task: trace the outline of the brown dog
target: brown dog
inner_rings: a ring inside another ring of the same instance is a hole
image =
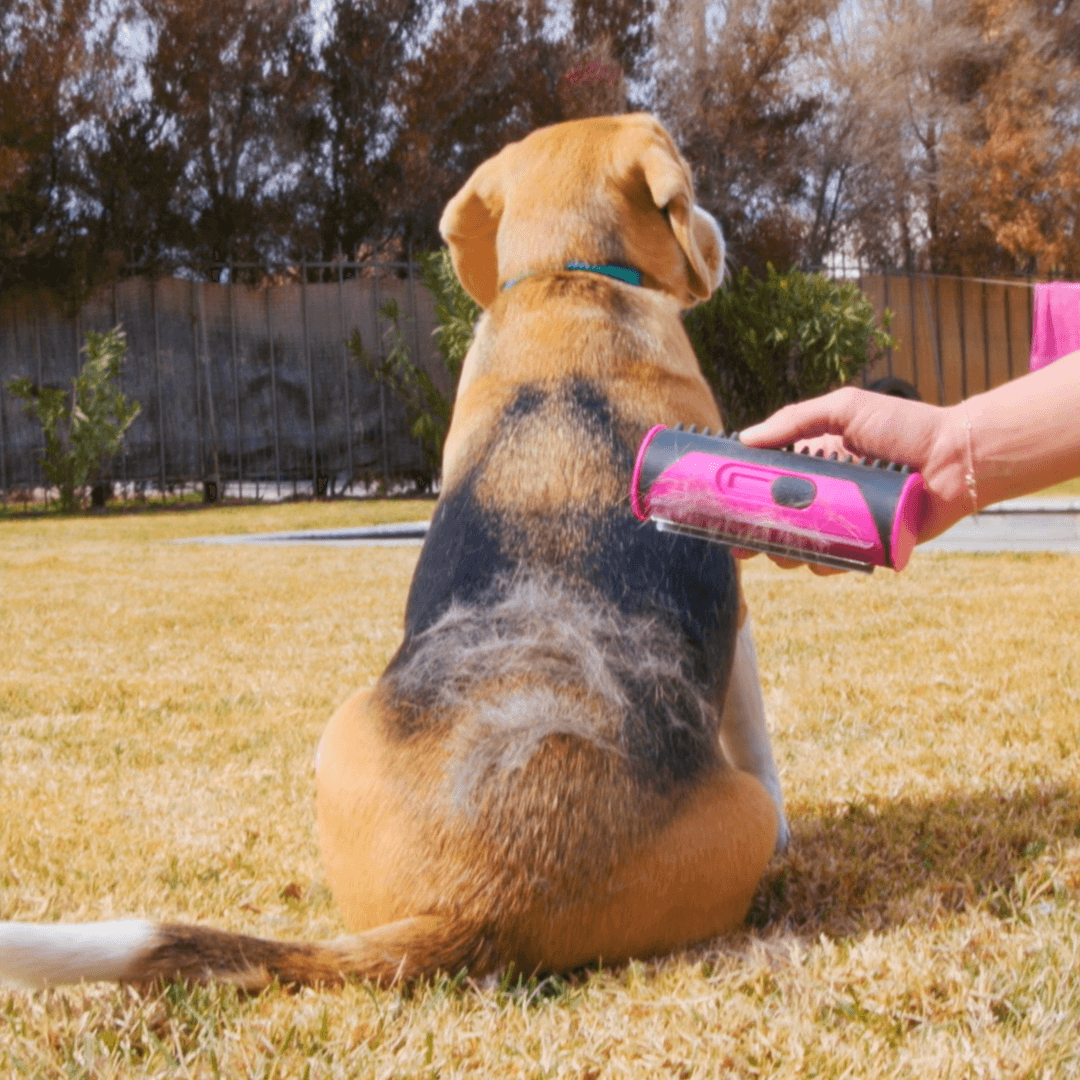
[[[403,644],[375,688],[353,696],[332,716],[317,755],[319,834],[327,875],[353,938],[329,945],[277,943],[209,930],[136,921],[63,927],[8,924],[0,930],[0,973],[38,986],[82,977],[145,981],[160,977],[228,979],[242,984],[334,982],[349,974],[384,981],[467,967],[475,976],[513,964],[526,973],[659,953],[721,933],[741,921],[773,846],[786,836],[751,642],[733,560],[726,548],[644,527],[630,513],[627,492],[635,449],[656,422],[720,427],[720,418],[680,322],[679,310],[712,293],[722,274],[724,243],[713,220],[694,206],[690,173],[665,130],[649,116],[636,115],[578,121],[542,129],[481,165],[447,207],[440,224],[460,280],[485,309],[463,369],[444,455],[442,493],[410,588]]]

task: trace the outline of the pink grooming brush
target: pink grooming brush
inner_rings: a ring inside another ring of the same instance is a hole
[[[631,507],[637,519],[654,521],[659,529],[833,567],[870,573],[876,565],[902,570],[912,552],[924,514],[924,485],[922,475],[890,462],[829,459],[789,450],[761,449],[743,445],[735,433],[731,437],[661,426],[649,430],[638,452],[630,488]]]

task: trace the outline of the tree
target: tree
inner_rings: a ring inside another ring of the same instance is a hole
[[[865,0],[854,17],[830,19],[830,33],[813,56],[810,76],[828,88],[811,173],[819,204],[830,208],[824,222],[835,231],[834,246],[845,247],[869,263],[948,273],[1003,274],[1065,264],[1066,237],[1077,235],[1076,162],[1079,73],[1073,44],[1080,35],[1075,3],[1054,5],[1041,0]]]
[[[81,194],[94,211],[87,224],[88,243],[95,260],[114,271],[126,265],[135,265],[148,272],[160,271],[183,259],[197,244],[196,226],[185,197],[187,165],[177,145],[167,136],[168,120],[152,102],[136,102],[109,123],[97,145],[87,148],[84,156],[85,166],[77,181]]]
[[[151,188],[179,162],[183,163],[176,195],[176,211],[190,225],[190,254],[201,267],[228,259],[257,261],[289,253],[303,233],[295,197],[303,170],[302,137],[315,109],[316,80],[310,49],[310,12],[307,0],[141,0],[155,46],[145,64],[151,92],[147,122],[165,159],[147,163]],[[160,193],[149,202],[160,207]]]
[[[800,86],[795,77],[797,66],[823,34],[831,0],[731,0],[720,7],[707,9],[704,0],[671,0],[664,16],[655,69],[655,104],[693,167],[696,193],[701,204],[715,214],[724,229],[733,263],[763,276],[767,262],[786,267],[801,258],[806,226],[797,209],[807,190],[809,134],[823,104],[818,93]]]
[[[1080,13],[1075,4],[1022,3],[1016,0],[972,0],[972,14],[983,37],[996,42],[999,61],[979,84],[969,128],[953,137],[945,149],[955,201],[963,206],[963,220],[970,232],[981,232],[1008,254],[1016,269],[1045,274],[1054,272],[1080,277]]]
[[[738,430],[766,418],[782,406],[812,397],[848,383],[867,365],[896,343],[887,332],[893,315],[887,311],[879,328],[872,304],[853,282],[835,282],[821,275],[791,271],[781,274],[769,265],[764,280],[755,280],[746,268],[733,276],[727,287],[686,313],[684,321],[704,374],[716,393],[728,428]]]
[[[99,0],[11,0],[0,11],[0,211],[0,291],[47,285],[73,305],[101,278],[103,269],[91,258],[85,230],[86,207],[79,202],[77,181],[81,154],[95,130],[95,121],[108,113],[122,87],[113,41],[125,8]]]
[[[401,192],[401,164],[395,151],[404,123],[396,98],[408,64],[421,48],[421,37],[435,14],[435,0],[335,0],[331,12],[331,32],[321,52],[324,86],[321,132],[313,151],[313,170],[317,174],[319,247],[327,254],[340,250],[350,257],[378,252],[399,229],[401,215],[391,191]]]

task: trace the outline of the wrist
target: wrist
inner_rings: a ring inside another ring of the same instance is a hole
[[[923,469],[924,481],[935,506],[931,518],[926,524],[927,535],[921,538],[927,539],[964,517],[978,510],[982,499],[977,468],[973,455],[977,433],[974,425],[968,427],[969,419],[963,404],[937,409],[937,423],[931,449]]]
[[[966,435],[966,457],[964,471],[964,482],[966,494],[970,502],[972,513],[978,513],[980,506],[978,499],[977,482],[975,467],[975,455],[973,445],[973,431],[971,419],[965,402],[961,400],[960,405],[963,416],[962,425]]]

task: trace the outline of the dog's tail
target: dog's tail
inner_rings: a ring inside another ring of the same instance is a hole
[[[352,977],[387,985],[444,972],[453,976],[465,968],[476,977],[494,969],[494,951],[485,932],[440,915],[429,915],[410,918],[325,944],[273,941],[196,925],[157,923],[135,919],[81,924],[0,923],[0,981],[34,989],[89,980],[146,984],[173,981],[232,983],[247,991],[259,991],[275,981],[286,986],[335,986]]]

